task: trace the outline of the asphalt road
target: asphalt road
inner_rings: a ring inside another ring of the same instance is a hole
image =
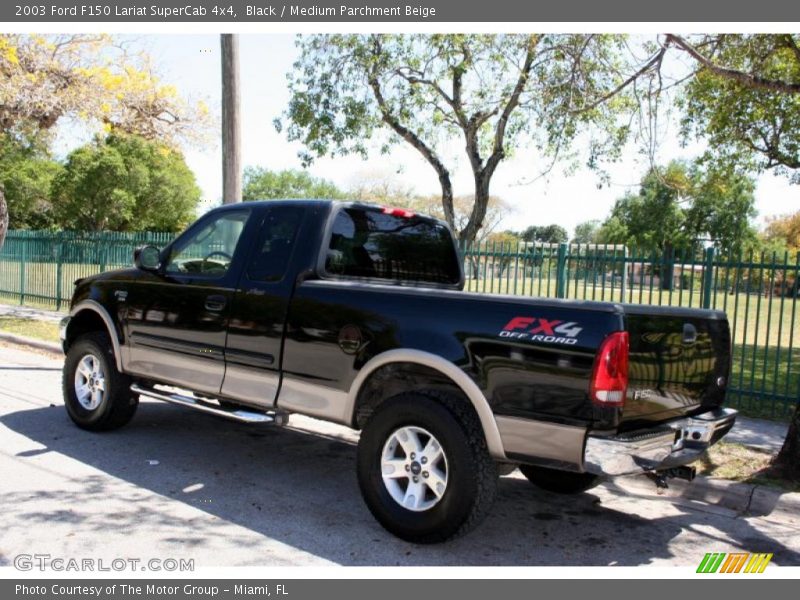
[[[775,565],[800,565],[800,524],[767,518],[742,518],[723,508],[665,498],[625,488],[624,482],[609,483],[580,496],[563,497],[536,490],[517,473],[502,478],[493,514],[476,530],[455,542],[427,547],[408,544],[389,535],[374,521],[361,500],[355,476],[355,434],[343,428],[295,416],[289,428],[238,424],[157,402],[143,401],[133,422],[119,431],[95,435],[75,428],[68,419],[60,397],[61,362],[45,355],[0,345],[0,565],[10,565],[18,554],[48,554],[59,557],[193,558],[197,567],[280,565],[697,565],[706,552],[773,552]]]

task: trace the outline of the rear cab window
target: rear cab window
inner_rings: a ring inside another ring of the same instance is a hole
[[[336,277],[366,279],[397,283],[401,282],[431,284],[446,286],[460,286],[462,281],[461,267],[454,241],[449,229],[439,221],[402,210],[368,206],[351,206],[341,207],[335,215],[327,245],[324,267],[326,274]]]

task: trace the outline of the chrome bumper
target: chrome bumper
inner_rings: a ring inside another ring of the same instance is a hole
[[[598,475],[617,476],[671,468],[687,464],[701,457],[704,452],[728,433],[735,423],[737,411],[730,409],[718,409],[700,415],[667,423],[653,429],[632,432],[611,437],[587,436],[584,454],[584,470]]]

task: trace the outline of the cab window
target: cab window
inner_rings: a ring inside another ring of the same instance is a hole
[[[173,246],[165,268],[166,273],[178,275],[189,275],[213,278],[221,278],[227,273],[234,256],[236,248],[250,213],[250,209],[222,212],[206,221],[197,229],[178,239]]]

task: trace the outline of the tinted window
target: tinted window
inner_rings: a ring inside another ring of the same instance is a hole
[[[259,233],[253,255],[247,269],[247,277],[254,281],[278,281],[282,279],[286,271],[299,227],[305,210],[297,206],[277,206],[269,208],[263,224]]]
[[[347,208],[340,211],[334,220],[326,262],[326,271],[336,275],[394,280],[454,284],[460,281],[460,273],[458,258],[449,231],[441,224],[413,216],[397,216],[385,213],[378,209]]]
[[[225,275],[233,258],[239,240],[250,213],[249,209],[223,212],[207,220],[197,229],[179,238],[173,246],[166,267],[167,273],[199,275],[211,277],[221,277]]]

